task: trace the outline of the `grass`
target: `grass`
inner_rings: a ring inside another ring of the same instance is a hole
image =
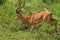
[[[25,28],[23,27],[28,26],[28,25],[22,23],[21,21],[17,20],[14,19],[16,15],[16,13],[15,9],[17,5],[17,0],[15,1],[16,0],[11,1],[13,0],[7,0],[5,4],[1,5],[0,6],[0,40],[60,40],[60,34],[58,35],[57,35],[54,33],[50,34],[48,32],[49,32],[52,32],[53,28],[50,24],[42,23],[41,26],[39,26],[40,31],[45,33],[46,34],[41,37],[37,32],[34,28],[34,30],[30,36],[29,31],[29,29],[25,30],[21,30],[21,28]],[[30,15],[29,12],[32,12],[32,14],[37,13],[39,11],[43,11],[44,9],[45,8],[49,8],[47,9],[53,12],[53,18],[57,19],[58,22],[57,27],[58,32],[60,33],[60,2],[56,2],[52,4],[48,4],[50,5],[44,3],[42,0],[37,0],[39,1],[35,0],[25,0],[26,2],[24,8],[22,8],[23,12],[25,13],[23,14],[27,16]],[[47,32],[47,29],[49,31]],[[49,26],[49,27],[48,28],[48,26]]]

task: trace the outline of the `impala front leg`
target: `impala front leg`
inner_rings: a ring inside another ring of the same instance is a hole
[[[35,24],[34,26],[37,31],[41,36],[45,34],[42,32],[40,32],[39,27]]]
[[[35,22],[33,15],[30,20],[30,22],[32,25],[36,24],[36,20]],[[34,27],[31,27],[30,31],[30,35],[32,32]]]
[[[32,32],[34,27],[31,27],[30,31],[30,35]]]

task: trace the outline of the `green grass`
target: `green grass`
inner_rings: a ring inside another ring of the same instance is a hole
[[[6,4],[0,5],[0,40],[60,40],[60,35],[59,33],[59,35],[57,35],[54,33],[50,34],[46,31],[49,30],[47,31],[52,32],[53,28],[54,27],[49,24],[43,23],[42,22],[41,26],[39,26],[40,31],[45,33],[46,34],[41,37],[41,35],[39,35],[35,29],[33,30],[32,34],[29,34],[29,29],[25,30],[21,30],[21,28],[25,28],[23,27],[28,26],[28,25],[22,23],[21,21],[17,20],[14,19],[16,15],[16,9],[15,11],[17,4],[18,1],[16,0],[8,0],[4,3]],[[48,10],[53,12],[53,18],[54,18],[58,21],[57,28],[58,32],[60,33],[60,6],[60,2],[55,2],[52,4],[53,3],[49,3],[49,5],[44,3],[42,0],[25,0],[25,5],[23,9],[22,7],[22,9],[24,13],[24,15],[28,16],[29,14],[30,16],[29,12],[31,12],[33,14],[39,12],[37,11],[42,11],[45,9],[43,8],[48,8]],[[59,1],[60,0],[58,0],[58,1]],[[49,26],[49,27],[48,28],[48,26]]]

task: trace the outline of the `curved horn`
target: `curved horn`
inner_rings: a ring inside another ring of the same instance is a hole
[[[25,0],[24,1],[24,2],[21,6],[20,8],[23,8],[25,4]]]
[[[21,0],[18,0],[18,8],[22,7],[21,6]]]
[[[19,14],[20,14],[21,11],[23,13],[21,9],[22,8],[23,8],[25,4],[25,0],[23,6],[21,0],[18,0],[19,2],[18,6],[16,10],[16,13]]]

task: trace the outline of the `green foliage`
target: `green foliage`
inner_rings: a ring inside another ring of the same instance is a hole
[[[52,4],[56,3],[60,0],[43,0],[43,2],[49,5]]]
[[[33,30],[32,34],[30,35],[29,30],[25,30],[26,25],[28,27],[28,29],[31,29],[29,28],[29,25],[23,23],[20,20],[15,20],[15,16],[16,16],[16,8],[18,3],[18,0],[7,0],[7,2],[4,5],[0,6],[0,40],[60,40],[60,34],[59,35],[57,35],[51,31],[53,30],[53,26],[50,25],[50,24],[43,23],[41,25],[39,25],[40,32],[44,32],[45,33],[45,35],[43,35],[42,37],[37,32],[35,29]],[[47,3],[45,3],[42,0],[25,0],[25,6],[22,9],[23,10],[23,13],[25,16],[27,16],[31,14],[29,12],[31,12],[33,14],[37,13],[37,12],[39,12],[45,9],[44,8],[48,8],[48,10],[53,12],[53,18],[57,19],[58,22],[58,24],[57,24],[57,29],[59,34],[60,33],[60,2],[57,1],[57,0],[54,1],[53,0],[47,0]],[[1,4],[1,1],[4,1],[2,0],[0,1]],[[47,3],[50,5],[47,5]],[[23,2],[23,0],[22,1],[21,3]],[[23,28],[24,30],[22,30]],[[5,0],[4,0],[5,1]],[[45,0],[46,1],[46,0]],[[4,2],[3,2],[4,3]],[[54,3],[54,4],[53,4]],[[51,32],[51,33],[50,33]]]
[[[6,1],[7,0],[0,0],[0,4],[4,4]]]

